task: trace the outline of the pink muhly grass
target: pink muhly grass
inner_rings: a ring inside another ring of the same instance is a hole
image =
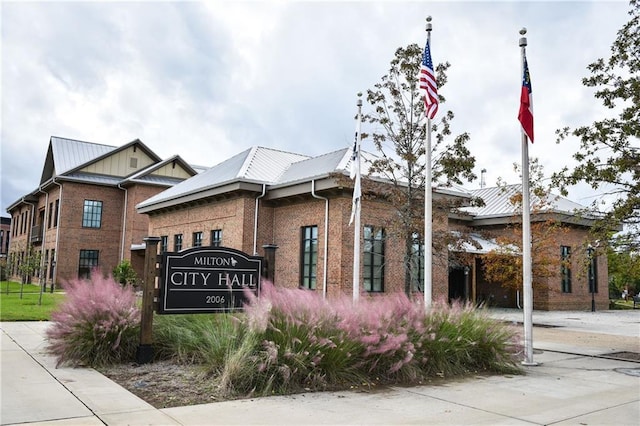
[[[75,364],[84,363],[92,366],[121,361],[132,355],[140,322],[140,312],[137,306],[135,294],[130,286],[123,287],[111,277],[104,277],[97,271],[93,271],[89,280],[75,279],[63,283],[66,293],[65,301],[51,315],[52,322],[46,333],[49,352],[58,358],[58,365],[68,362]]]
[[[270,282],[263,282],[259,299],[249,292],[248,296],[248,302],[244,307],[248,320],[249,327],[253,330],[264,331],[275,314],[285,324],[295,325],[310,324],[318,326],[334,322],[335,314],[328,303],[313,291],[299,289],[277,288]]]
[[[360,300],[356,306],[343,304],[338,305],[340,321],[339,325],[351,339],[358,341],[364,348],[362,356],[365,367],[370,373],[375,373],[383,376],[395,374],[399,371],[413,359],[415,349],[411,336],[422,333],[425,313],[421,305],[408,299],[403,293],[367,298]]]

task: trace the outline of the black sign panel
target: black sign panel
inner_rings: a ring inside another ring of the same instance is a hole
[[[164,253],[160,277],[160,295],[158,303],[158,313],[162,314],[226,312],[241,309],[246,299],[245,293],[247,289],[259,296],[262,258],[248,255],[238,250],[222,247],[197,247],[174,253]]]

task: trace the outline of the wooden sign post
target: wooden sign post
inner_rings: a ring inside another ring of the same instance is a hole
[[[145,250],[143,285],[143,293],[141,317],[140,343],[137,350],[136,356],[136,360],[139,364],[143,364],[151,362],[154,356],[153,345],[153,316],[154,308],[155,286],[158,268],[157,267],[158,257],[157,252],[157,248],[160,238],[158,237],[146,237],[144,240],[146,245]]]

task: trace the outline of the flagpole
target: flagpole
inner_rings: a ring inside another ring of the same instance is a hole
[[[532,366],[537,365],[533,359],[532,317],[533,305],[532,276],[531,230],[530,215],[529,167],[528,138],[523,130],[522,135],[522,234],[523,277],[524,331],[525,360],[521,364]],[[526,27],[519,31],[522,36],[519,40],[519,45],[521,49],[521,75],[524,77],[527,40],[524,36],[526,33]]]
[[[361,157],[360,153],[361,137],[361,110],[362,106],[361,93],[358,93],[357,107],[358,107],[356,130],[354,145],[354,159],[351,160],[358,162],[355,166],[356,170],[354,189],[354,206],[355,210],[354,225],[354,240],[353,263],[353,303],[357,302],[360,294],[360,256],[361,252],[360,248],[361,242],[361,195],[356,194],[356,190],[361,192]]]
[[[432,205],[432,170],[431,165],[432,161],[431,154],[431,120],[427,113],[425,151],[425,195],[424,208],[425,212],[424,225],[424,284],[423,288],[425,309],[430,308],[432,304]],[[427,43],[430,43],[432,27],[431,21],[433,17],[429,16],[426,19]]]

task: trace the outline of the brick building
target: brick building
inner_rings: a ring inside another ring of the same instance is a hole
[[[11,223],[11,218],[2,216],[0,219],[0,258],[6,258],[8,253],[10,237]]]
[[[556,272],[546,276],[533,275],[533,292],[534,308],[542,310],[589,310],[593,299],[597,309],[608,309],[608,268],[606,255],[596,241],[592,241],[589,232],[594,220],[582,206],[563,197],[551,195],[546,199],[542,200],[532,192],[531,197],[531,213],[532,239],[536,238],[536,227],[548,227],[546,239],[552,242],[544,249],[545,253],[533,253],[534,264],[538,256],[543,257],[556,256],[554,268]],[[458,217],[450,222],[451,227],[466,227],[481,235],[480,239],[486,248],[482,250],[470,246],[466,249],[474,254],[471,271],[473,275],[471,300],[479,302],[485,301],[499,307],[522,307],[522,295],[515,290],[486,280],[482,265],[488,250],[500,250],[491,241],[487,242],[481,237],[493,239],[506,236],[521,239],[521,217],[509,200],[521,192],[521,185],[511,185],[505,188],[491,187],[471,191],[472,195],[483,199],[486,204],[482,207],[463,208],[470,215],[465,218]]]
[[[344,149],[316,157],[312,157],[260,147],[253,147],[138,204],[137,212],[149,216],[149,235],[161,238],[160,251],[178,251],[195,246],[222,245],[265,257],[272,262],[274,284],[283,286],[308,288],[330,295],[351,292],[353,267],[353,226],[349,225],[353,189],[342,177],[350,168],[350,150]],[[450,244],[433,253],[433,297],[485,302],[498,306],[518,307],[517,291],[506,290],[500,283],[490,283],[483,277],[482,258],[497,246],[493,238],[509,231],[515,219],[513,209],[505,206],[511,194],[493,188],[469,191],[433,187],[434,200],[448,200],[458,205],[468,203],[475,195],[485,199],[486,207],[455,211],[433,208],[434,233],[454,235],[458,233],[472,239],[472,243]],[[568,231],[558,238],[557,255],[566,261],[557,273],[534,286],[534,309],[589,309],[593,297],[598,309],[607,309],[608,301],[606,257],[594,252],[589,273],[580,274],[581,258],[587,246],[590,220],[576,214],[578,205],[558,196],[549,210],[534,216],[533,221],[552,216],[563,224]],[[371,293],[403,291],[407,267],[414,278],[413,291],[420,292],[422,279],[420,261],[405,263],[405,244],[383,227],[395,210],[380,197],[369,197],[362,200],[361,290]]]
[[[53,283],[87,275],[94,266],[109,272],[122,260],[131,260],[137,271],[142,272],[142,260],[131,253],[148,233],[148,217],[135,212],[135,205],[173,185],[197,174],[196,170],[177,156],[163,160],[139,140],[117,147],[55,137],[51,137],[40,181],[38,187],[9,206],[7,210],[11,216],[11,241],[9,247],[9,275],[12,279],[42,284]],[[25,277],[18,266],[30,257],[39,260],[39,268],[29,277]]]

